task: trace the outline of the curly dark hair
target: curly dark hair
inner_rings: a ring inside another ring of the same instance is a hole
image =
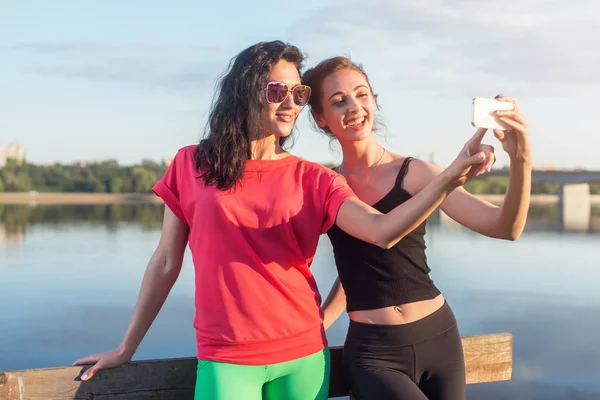
[[[215,185],[218,189],[227,190],[236,186],[243,174],[245,164],[250,158],[250,140],[261,137],[264,133],[260,115],[266,104],[264,89],[271,69],[279,60],[285,60],[294,64],[300,74],[305,57],[298,48],[280,41],[258,43],[242,51],[231,60],[227,69],[220,79],[214,96],[208,121],[204,133],[205,138],[200,141],[194,154],[197,170],[203,171],[201,176],[206,186]],[[289,137],[282,137],[280,141],[281,146]]]

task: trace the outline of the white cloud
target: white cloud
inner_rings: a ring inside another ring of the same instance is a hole
[[[516,2],[506,2],[475,0],[409,0],[393,2],[377,0],[324,8],[300,22],[306,28],[296,37],[297,41],[309,52],[311,64],[322,58],[342,53],[359,54],[368,71],[385,65],[387,70],[395,70],[393,77],[409,88],[446,91],[459,89],[472,92],[471,88],[500,85],[533,94],[540,90],[555,93],[575,93],[597,91],[600,80],[600,24],[600,5],[590,0],[571,1],[567,4],[561,1],[527,0]]]
[[[214,82],[230,57],[231,49],[221,45],[207,46],[194,46],[144,43],[95,43],[72,42],[68,43],[25,43],[11,46],[8,50],[21,57],[21,70],[41,75],[102,81],[122,82],[163,87],[180,90],[212,89]]]

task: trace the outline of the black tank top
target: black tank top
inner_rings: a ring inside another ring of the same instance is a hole
[[[369,310],[435,298],[440,293],[429,276],[430,270],[427,264],[425,252],[426,247],[424,239],[426,222],[424,222],[389,249],[384,249],[372,244],[357,239],[347,234],[335,224],[327,233],[332,244],[339,277],[345,292],[347,301],[347,311]],[[372,206],[376,209],[385,214],[412,197],[401,185],[412,158],[407,157],[403,163],[394,186],[383,198]]]

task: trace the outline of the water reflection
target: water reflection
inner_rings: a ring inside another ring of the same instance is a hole
[[[134,224],[145,230],[153,230],[161,228],[164,205],[160,204],[133,204],[85,205],[42,205],[38,206],[22,205],[6,205],[0,204],[0,241],[6,241],[16,243],[22,242],[29,229],[41,225],[58,228],[66,226],[85,224],[105,227],[109,230],[115,230],[125,224]]]
[[[75,222],[106,227],[110,230],[115,230],[124,224],[135,224],[144,230],[155,230],[161,227],[164,206],[160,204],[132,204],[92,205],[41,205],[37,206],[23,205],[0,205],[0,241],[5,241],[18,243],[23,241],[29,228],[39,225],[48,225],[56,227],[71,225]],[[526,230],[528,232],[544,231],[569,232],[568,227],[559,218],[558,205],[535,205],[530,208]],[[443,226],[447,228],[460,228],[456,223],[440,211],[436,211],[429,219],[428,224],[432,226]],[[591,234],[600,233],[600,205],[593,205],[591,209],[591,216],[588,227],[582,231]],[[574,232],[581,232],[581,229],[573,229]]]
[[[510,331],[514,339],[513,381],[469,386],[469,398],[495,399],[600,399],[600,347],[598,343],[600,296],[597,292],[600,270],[597,264],[600,205],[592,207],[590,227],[584,234],[568,232],[558,220],[557,205],[531,207],[525,236],[515,243],[491,240],[461,228],[439,212],[431,216],[428,237],[428,256],[434,279],[453,307],[463,335]],[[0,318],[0,371],[66,365],[83,355],[112,348],[120,341],[135,303],[146,264],[159,239],[163,205],[141,204],[137,205],[33,206],[0,205],[0,233],[9,244],[0,247],[0,304],[4,305]],[[192,327],[194,275],[190,257],[187,251],[182,273],[166,303],[136,355],[136,359],[193,356],[195,349],[194,331]],[[336,276],[330,244],[324,235],[319,245],[313,268],[320,289],[325,295]],[[348,321],[344,314],[328,332],[331,345],[342,345]]]
[[[583,220],[575,213],[569,214],[567,218],[559,212],[558,204],[547,204],[545,205],[532,205],[529,210],[528,215],[527,224],[525,228],[525,232],[561,232],[591,234],[600,234],[600,205],[596,204],[592,205],[589,212],[584,213],[588,218]],[[462,227],[442,212],[438,210],[430,219],[430,226],[443,226],[446,228],[455,228],[462,229]]]

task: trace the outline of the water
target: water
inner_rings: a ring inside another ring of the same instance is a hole
[[[447,222],[438,215],[431,217],[428,232],[428,256],[433,278],[453,308],[463,335],[510,332],[514,339],[513,381],[469,386],[469,398],[504,399],[600,399],[600,294],[597,290],[600,282],[600,208],[593,208],[589,230],[582,232],[567,232],[558,221],[555,206],[532,208],[526,231],[518,242],[506,242],[489,239]],[[161,205],[113,206],[0,206],[0,371],[68,365],[81,356],[114,348],[122,338],[135,303],[145,266],[159,238],[162,212]],[[193,307],[193,271],[188,251],[181,275],[165,305],[136,354],[135,359],[194,356]],[[323,235],[313,267],[320,289],[325,297],[336,276],[328,238]],[[345,315],[327,331],[331,345],[343,344],[348,321]]]

